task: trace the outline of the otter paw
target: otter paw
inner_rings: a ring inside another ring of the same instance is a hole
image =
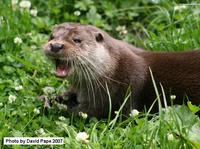
[[[52,104],[48,98],[47,96],[43,95],[41,96],[39,96],[38,99],[44,103],[44,108],[49,109],[51,108]]]

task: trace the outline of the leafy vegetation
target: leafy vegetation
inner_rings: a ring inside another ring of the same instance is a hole
[[[173,107],[163,108],[162,112],[150,116],[142,112],[133,114],[127,120],[123,121],[118,116],[116,121],[98,120],[94,118],[89,119],[83,116],[77,117],[62,113],[62,109],[54,107],[48,111],[43,110],[43,104],[38,100],[38,96],[45,94],[52,97],[66,90],[68,86],[67,80],[59,79],[54,76],[51,62],[47,60],[42,52],[41,47],[48,39],[49,34],[53,25],[63,22],[80,22],[84,24],[92,24],[97,26],[108,32],[116,38],[124,40],[137,46],[142,47],[148,50],[161,51],[176,51],[194,49],[200,48],[200,4],[198,0],[136,0],[132,1],[124,0],[105,0],[101,1],[87,0],[78,1],[72,0],[52,0],[48,1],[36,0],[28,1],[18,0],[0,0],[0,7],[0,93],[0,140],[7,136],[27,137],[44,136],[57,136],[65,138],[65,144],[60,146],[23,146],[23,148],[139,148],[200,148],[200,119],[193,113],[198,112],[199,108],[191,104]],[[85,141],[77,138],[77,132],[86,132]],[[1,140],[0,148],[22,148],[19,146],[4,146]]]

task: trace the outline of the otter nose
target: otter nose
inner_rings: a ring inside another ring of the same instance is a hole
[[[54,44],[50,44],[51,50],[51,51],[57,53],[55,52],[59,52],[62,48],[63,50],[64,45],[63,44],[55,43]]]

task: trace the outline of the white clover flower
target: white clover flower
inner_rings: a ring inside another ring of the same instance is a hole
[[[43,135],[44,136],[46,134],[43,128],[41,128],[37,130],[34,132],[38,135]]]
[[[79,112],[79,117],[80,115],[83,119],[87,119],[88,116],[87,113]]]
[[[40,128],[38,131],[39,134],[44,134],[45,133],[43,128]]]
[[[78,134],[77,132],[76,139],[77,141],[85,143],[89,143],[89,139],[88,141],[89,135],[85,132],[79,132]]]
[[[36,17],[38,12],[37,9],[31,9],[30,12],[31,15],[35,17]]]
[[[116,115],[119,114],[119,111],[114,111],[114,112]]]
[[[13,111],[11,115],[16,115],[17,113],[17,111]]]
[[[36,108],[32,111],[36,114],[40,114],[40,110]]]
[[[23,9],[30,9],[31,5],[31,2],[27,0],[22,0],[19,4],[19,6]]]
[[[66,119],[64,116],[60,116],[58,119],[61,121],[65,121]]]
[[[127,30],[123,30],[121,33],[121,34],[125,34],[124,35],[128,33],[128,31]]]
[[[14,5],[17,5],[18,4],[18,0],[12,0],[11,3],[12,7]]]
[[[151,0],[152,3],[157,4],[161,1],[159,0]]]
[[[133,109],[130,114],[131,117],[135,117],[139,115],[139,111],[135,109]]]
[[[68,107],[67,109],[67,105],[58,103],[59,102],[55,102],[56,107],[57,106],[59,110],[63,110],[67,111]]]
[[[171,100],[175,100],[176,99],[176,95],[171,95],[170,98]]]
[[[23,86],[21,85],[17,86],[16,85],[15,90],[18,91],[23,89]]]
[[[14,10],[16,10],[18,2],[18,0],[12,0],[11,3],[13,11]]]
[[[0,102],[0,107],[4,106],[2,105],[4,104]]]
[[[22,43],[22,39],[19,37],[15,37],[14,39],[14,43],[17,44],[21,44]]]
[[[37,46],[36,45],[32,45],[31,48],[31,49],[36,50],[37,48]]]
[[[167,139],[170,141],[174,140],[174,138],[173,134],[169,133],[167,135]]]
[[[176,5],[178,6],[174,6],[174,10],[177,11],[182,11],[182,10],[187,8],[187,6],[185,5]]]
[[[8,100],[9,103],[13,103],[16,99],[17,97],[14,95],[9,95]]]
[[[76,16],[80,16],[81,14],[81,12],[79,11],[75,11],[74,14]]]
[[[43,90],[44,94],[48,95],[54,93],[55,91],[56,90],[52,87],[46,86],[48,87],[43,88]]]
[[[31,37],[32,36],[32,32],[27,33],[26,35]]]
[[[122,28],[122,26],[117,26],[116,29],[116,31],[120,31]]]
[[[124,35],[128,33],[127,28],[126,30],[126,26],[118,26],[116,29],[116,31],[118,31],[120,35]]]

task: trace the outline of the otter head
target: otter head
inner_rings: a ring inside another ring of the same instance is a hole
[[[44,46],[44,53],[49,57],[55,61],[56,67],[55,74],[59,77],[66,77],[74,73],[81,74],[84,78],[90,77],[90,79],[94,77],[100,77],[106,74],[110,73],[112,65],[112,58],[109,51],[106,47],[105,40],[105,36],[104,38],[105,33],[99,29],[93,26],[88,25],[84,25],[73,23],[63,23],[55,26],[48,42]]]

